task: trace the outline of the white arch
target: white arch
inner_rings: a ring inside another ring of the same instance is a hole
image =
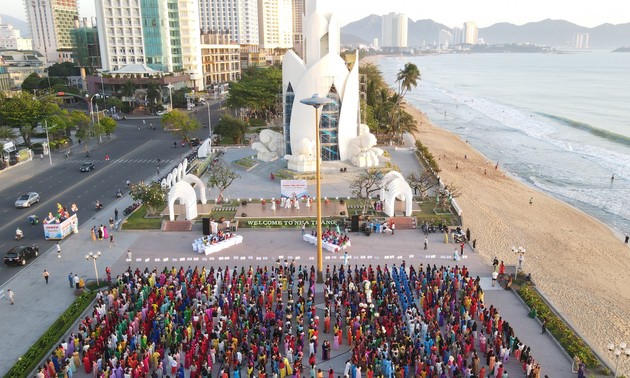
[[[405,202],[405,215],[410,216],[412,212],[412,200],[413,200],[411,188],[400,172],[392,171],[387,173],[382,180],[382,186],[380,192],[380,197],[383,202],[383,211],[389,216],[394,216],[395,210],[395,203],[397,199]]]
[[[189,183],[183,182],[177,182],[170,190],[168,196],[169,219],[173,221],[175,220],[174,209],[174,203],[178,198],[185,206],[186,220],[191,220],[197,217],[196,195],[195,191]]]
[[[207,204],[206,191],[206,187],[204,183],[196,176],[192,174],[187,174],[183,177],[182,182],[186,182],[192,186],[193,182],[195,184],[194,189],[196,194],[196,198],[200,200],[202,204]]]

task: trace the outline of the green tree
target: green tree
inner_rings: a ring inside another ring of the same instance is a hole
[[[91,135],[91,121],[90,117],[83,112],[78,110],[73,110],[69,115],[70,120],[72,125],[76,126],[76,134],[77,138],[88,139]]]
[[[38,122],[55,115],[64,116],[64,111],[60,109],[58,103],[61,101],[53,96],[44,96],[34,100],[33,94],[23,91],[9,96],[5,93],[0,94],[0,117],[2,124],[19,129],[25,143],[30,146],[30,138],[33,128],[37,126]]]
[[[65,78],[71,76],[80,76],[80,69],[74,66],[74,63],[70,62],[64,62],[62,63],[56,63],[47,68],[46,71],[50,77],[63,77]]]
[[[176,108],[186,108],[187,106],[187,101],[185,97],[186,94],[191,92],[191,88],[185,87],[174,91],[172,91],[172,95],[173,107]]]
[[[113,118],[109,117],[104,117],[99,120],[99,128],[98,128],[100,132],[109,136],[110,134],[114,132],[117,126],[117,123]]]
[[[223,137],[228,137],[232,138],[235,144],[240,144],[244,135],[247,130],[247,126],[245,122],[238,118],[233,117],[229,115],[224,115],[217,124],[213,128],[213,133],[219,134]]]
[[[123,111],[123,108],[124,110],[126,104],[120,99],[112,96],[106,99],[106,107],[109,109],[115,108],[119,111]]]
[[[226,162],[222,160],[219,160],[211,166],[209,171],[208,182],[208,188],[216,188],[220,191],[217,200],[218,204],[222,201],[223,197],[223,192],[236,180],[241,177],[236,172],[232,170],[230,166],[226,164]]]
[[[406,63],[403,69],[398,72],[396,76],[396,83],[398,83],[398,90],[399,100],[398,105],[402,101],[409,90],[413,87],[413,88],[417,87],[417,82],[421,80],[421,76],[420,72],[418,68],[415,64],[411,63]]]
[[[41,78],[37,73],[33,72],[25,79],[24,80],[21,85],[22,90],[32,93],[36,93],[34,91],[38,89],[40,89],[40,82]]]
[[[130,193],[134,201],[141,201],[147,208],[147,215],[155,215],[157,211],[166,206],[167,200],[167,189],[157,182],[154,182],[150,184],[136,184],[131,187]]]
[[[282,73],[280,69],[276,67],[260,68],[253,67],[244,71],[240,81],[234,83],[230,83],[230,90],[225,105],[231,109],[247,108],[261,115],[267,111],[277,112],[277,95],[282,91]]]
[[[200,124],[197,120],[192,118],[185,112],[176,109],[161,116],[161,121],[167,131],[168,129],[183,140],[188,141],[190,134],[200,129]]]
[[[350,187],[354,195],[363,202],[363,212],[365,213],[372,205],[370,200],[371,196],[380,190],[382,186],[382,178],[383,176],[380,170],[376,169],[365,169],[360,175],[350,182]]]
[[[127,80],[123,86],[121,90],[122,95],[131,98],[133,98],[135,94],[136,88],[136,87],[132,80]],[[133,100],[128,102],[130,107],[133,109]]]

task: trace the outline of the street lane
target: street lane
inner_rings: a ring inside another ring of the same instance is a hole
[[[115,191],[120,188],[126,193],[125,182],[128,178],[132,182],[149,179],[157,173],[157,158],[161,159],[161,174],[165,173],[166,167],[190,153],[190,148],[172,148],[174,136],[161,130],[152,130],[147,127],[137,131],[137,126],[142,124],[142,119],[121,121],[114,137],[110,140],[103,138],[103,145],[90,144],[91,157],[85,157],[85,144],[72,146],[72,154],[68,159],[64,158],[63,152],[53,153],[53,166],[49,166],[47,159],[41,160],[37,159],[22,166],[14,168],[23,170],[14,184],[3,183],[0,193],[0,214],[3,220],[0,227],[0,254],[4,254],[11,246],[37,244],[40,248],[40,255],[54,245],[56,241],[46,241],[43,236],[43,228],[41,222],[49,212],[56,213],[57,202],[69,209],[72,203],[76,203],[79,209],[78,215],[80,228],[89,222],[97,213],[93,205],[97,199],[105,205],[104,212],[113,217],[116,204]],[[16,209],[13,204],[20,194],[29,191],[35,191],[40,194],[41,202],[26,209]],[[18,267],[8,267],[3,264],[0,268],[0,285],[22,269]],[[95,169],[90,172],[80,172],[79,168],[84,161],[95,161]],[[26,218],[32,214],[38,215],[41,224],[31,227]],[[14,241],[15,230],[18,226],[24,231],[25,237],[20,241]],[[151,122],[159,124],[159,118],[147,119],[147,125]],[[109,154],[110,161],[105,161],[105,154]],[[120,218],[124,209],[118,208]],[[80,234],[68,237],[86,237]]]

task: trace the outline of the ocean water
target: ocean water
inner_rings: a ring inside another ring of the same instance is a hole
[[[457,54],[416,57],[383,57],[377,62],[386,81],[394,87],[396,73],[408,62],[416,63],[422,75],[419,85],[408,93],[406,100],[426,113],[433,123],[458,135],[515,178],[535,188],[553,196],[597,218],[619,233],[630,232],[630,53],[614,53],[606,51],[537,54]]]

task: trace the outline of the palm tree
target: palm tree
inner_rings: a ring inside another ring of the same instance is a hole
[[[130,97],[128,98],[133,98],[135,94],[136,88],[135,84],[131,80],[127,80],[129,81],[126,81],[121,90],[123,96]],[[128,101],[131,108],[133,108],[132,101]]]
[[[396,76],[396,81],[399,86],[398,94],[399,96],[399,100],[398,105],[403,99],[407,92],[413,87],[417,87],[417,83],[421,78],[421,74],[419,70],[415,64],[411,63],[406,63],[403,69],[398,72]]]

